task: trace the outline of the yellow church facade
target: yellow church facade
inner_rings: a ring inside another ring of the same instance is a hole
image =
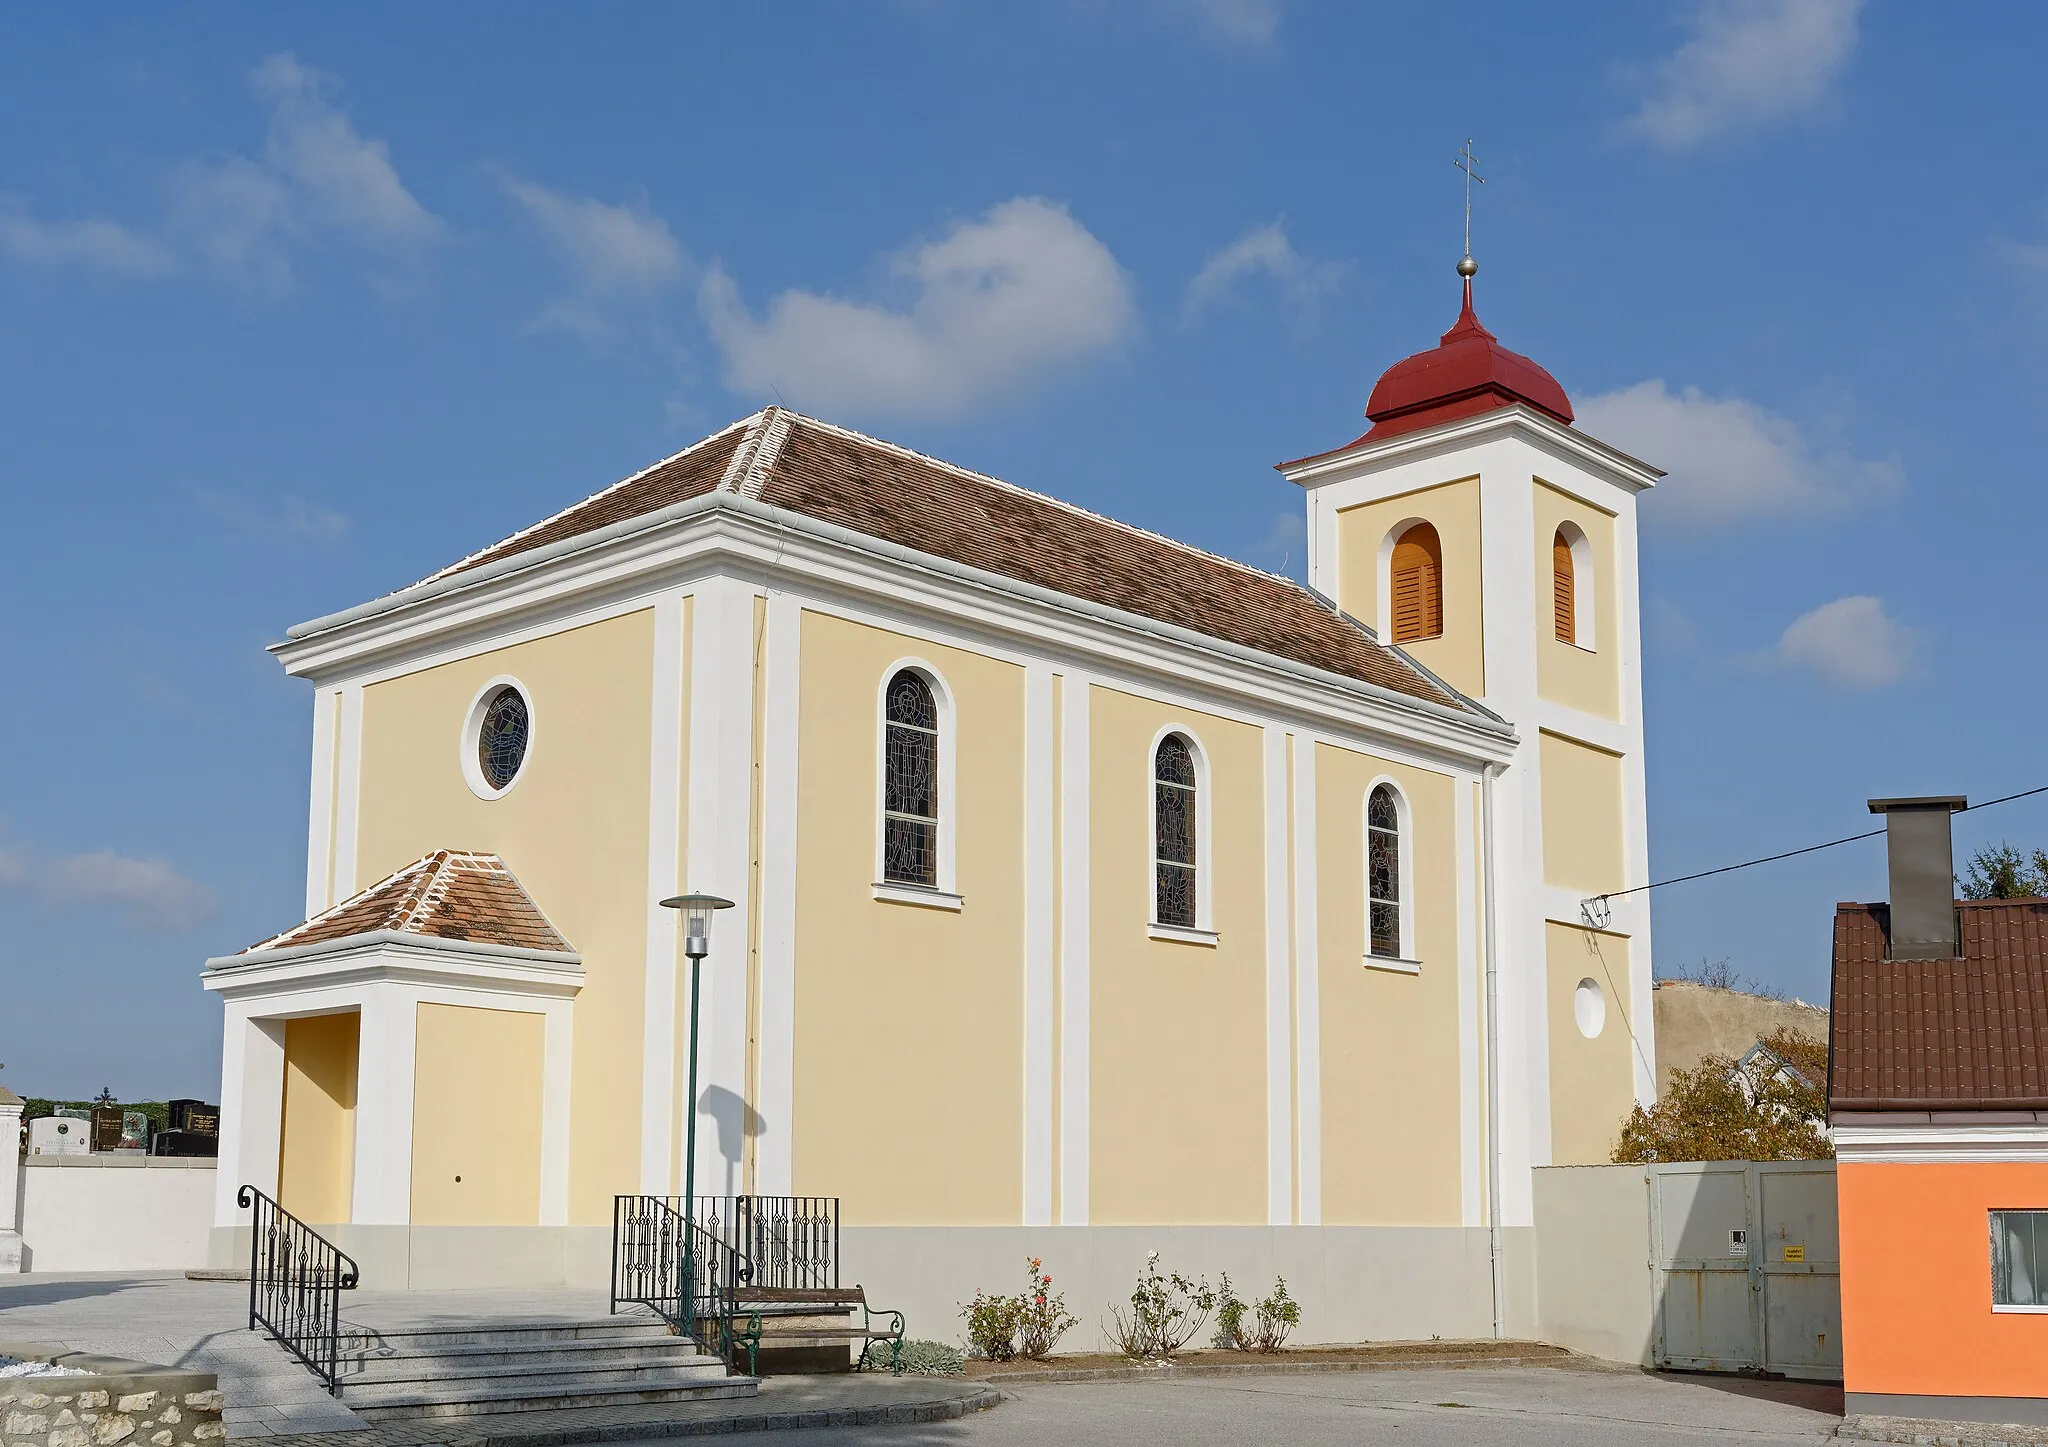
[[[206,968],[226,1011],[219,1259],[240,1251],[235,1186],[252,1182],[358,1257],[369,1285],[603,1284],[618,1193],[680,1194],[688,1121],[696,1113],[700,1194],[838,1197],[851,1275],[932,1315],[1014,1274],[1028,1250],[1114,1300],[1147,1248],[1243,1279],[1282,1268],[1328,1297],[1319,1335],[1468,1334],[1527,1315],[1532,1167],[1604,1160],[1631,1105],[1652,1098],[1648,910],[1603,896],[1647,882],[1634,505],[1659,473],[1585,436],[1480,328],[1487,354],[1462,396],[1398,386],[1359,442],[1282,468],[1306,494],[1309,588],[781,408],[770,408],[408,589],[297,628],[274,652],[314,689],[305,924]],[[704,970],[698,1092],[686,1097],[688,965],[668,895],[724,895]]]

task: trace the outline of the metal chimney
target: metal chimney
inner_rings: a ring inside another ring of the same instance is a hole
[[[1950,815],[1968,806],[1962,796],[1883,799],[1868,801],[1869,811],[1886,817],[1890,934],[1889,959],[1902,961],[1957,958],[1958,950]]]

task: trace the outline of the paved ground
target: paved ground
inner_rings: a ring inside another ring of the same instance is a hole
[[[819,1447],[864,1444],[893,1447],[1174,1447],[1184,1444],[1276,1443],[1296,1447],[1397,1443],[1404,1447],[1489,1447],[1605,1447],[1609,1444],[1670,1443],[1814,1444],[1830,1439],[1840,1419],[1840,1389],[1634,1372],[1526,1368],[1412,1371],[1071,1384],[1012,1388],[1008,1401],[989,1411],[942,1423],[763,1433],[753,1441]]]
[[[264,1423],[276,1422],[278,1430],[305,1432],[346,1430],[363,1424],[322,1389],[314,1378],[270,1340],[247,1331],[247,1283],[196,1283],[179,1274],[102,1276],[50,1273],[22,1275],[0,1284],[0,1337],[57,1342],[73,1348],[217,1374],[230,1406],[225,1416],[231,1435],[264,1435]]]
[[[229,1402],[224,1417],[232,1437],[349,1431],[366,1425],[266,1336],[247,1331],[248,1284],[190,1281],[180,1273],[109,1276],[50,1273],[25,1275],[0,1283],[0,1338],[59,1342],[72,1348],[215,1373]],[[602,1317],[609,1307],[604,1292],[558,1291],[354,1292],[343,1295],[342,1321],[382,1329],[433,1324],[436,1320],[490,1317],[512,1321]]]
[[[1700,1376],[1654,1376],[1626,1370],[1470,1368],[1002,1387],[1010,1398],[993,1410],[950,1421],[749,1433],[751,1440],[823,1447],[857,1443],[907,1447],[1163,1447],[1184,1443],[1280,1442],[1292,1447],[1369,1443],[1570,1447],[1679,1442],[1816,1443],[1831,1436],[1840,1419],[1840,1389]],[[106,1277],[30,1275],[0,1285],[0,1337],[59,1341],[72,1347],[217,1372],[229,1394],[236,1436],[344,1431],[360,1423],[272,1343],[246,1331],[246,1284],[189,1282],[179,1275]],[[344,1316],[382,1326],[485,1315],[537,1318],[601,1314],[607,1303],[598,1293],[462,1293],[358,1293],[346,1299]],[[777,1382],[759,1411],[829,1411],[860,1401],[868,1406],[938,1394],[915,1379],[838,1378]]]

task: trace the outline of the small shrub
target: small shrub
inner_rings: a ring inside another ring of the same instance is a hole
[[[1216,1297],[1205,1281],[1191,1281],[1177,1273],[1163,1275],[1158,1268],[1158,1252],[1149,1252],[1130,1299],[1129,1313],[1115,1306],[1105,1332],[1126,1356],[1138,1360],[1170,1359],[1201,1331],[1216,1303]]]
[[[1030,1286],[1017,1300],[1019,1319],[1016,1353],[1031,1360],[1042,1360],[1049,1355],[1060,1338],[1077,1323],[1078,1318],[1067,1309],[1063,1294],[1051,1294],[1052,1277],[1043,1271],[1041,1258],[1030,1258],[1028,1262]]]
[[[978,1291],[973,1301],[963,1309],[970,1348],[977,1357],[996,1362],[1007,1361],[1016,1356],[1016,1338],[1022,1323],[1022,1299],[1018,1297],[993,1295]]]
[[[1284,1278],[1277,1278],[1274,1291],[1254,1305],[1255,1324],[1250,1345],[1253,1350],[1270,1353],[1280,1350],[1288,1336],[1300,1322],[1300,1307],[1288,1294]]]
[[[1212,1346],[1221,1350],[1250,1350],[1250,1344],[1242,1328],[1248,1306],[1236,1296],[1226,1271],[1222,1276],[1220,1285],[1216,1290],[1216,1330],[1212,1338]]]
[[[957,1376],[965,1371],[965,1358],[958,1349],[940,1342],[907,1339],[901,1343],[900,1363],[903,1374],[922,1376]],[[887,1370],[889,1349],[886,1343],[878,1343],[870,1355],[868,1366],[870,1370]]]

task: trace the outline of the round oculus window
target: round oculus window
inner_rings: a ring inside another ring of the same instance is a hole
[[[477,753],[480,774],[490,789],[500,791],[508,788],[518,774],[526,756],[531,732],[529,711],[525,698],[515,687],[503,687],[491,698],[483,713],[478,732]]]
[[[1578,984],[1574,992],[1573,1006],[1575,1023],[1581,1034],[1588,1039],[1597,1038],[1604,1028],[1606,1009],[1604,993],[1598,983],[1590,978],[1584,978]]]

